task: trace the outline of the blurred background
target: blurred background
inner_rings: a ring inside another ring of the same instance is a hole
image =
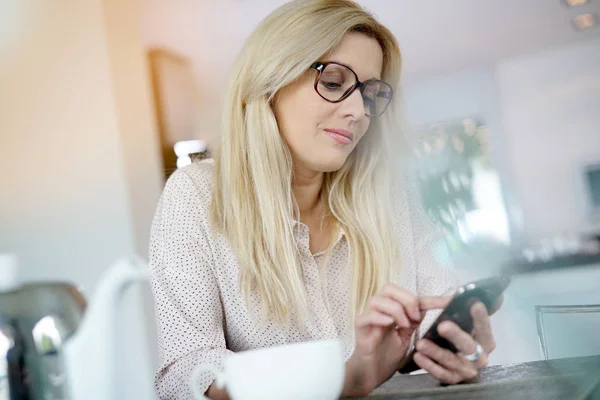
[[[503,308],[493,319],[499,345],[490,362],[500,364],[595,352],[600,345],[592,332],[600,332],[600,130],[600,2],[596,0],[361,0],[396,35],[404,55],[403,92],[414,157],[413,165],[428,215],[445,229],[444,245],[449,246],[463,282],[500,273],[515,275]],[[90,297],[101,272],[118,257],[135,253],[147,258],[150,221],[166,178],[175,168],[208,155],[218,136],[220,104],[231,66],[244,41],[260,20],[285,0],[0,0],[0,253],[16,253],[20,259],[22,280],[65,280],[77,283]],[[151,378],[156,362],[152,298],[147,286],[130,290],[118,327],[122,339],[122,379],[148,382],[145,398],[151,398]],[[573,344],[565,327],[586,337]],[[559,310],[545,306],[578,306]]]

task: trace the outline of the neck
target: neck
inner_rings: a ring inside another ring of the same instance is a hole
[[[311,216],[320,211],[322,207],[321,196],[321,190],[325,173],[312,170],[294,165],[294,173],[292,181],[292,192],[298,205],[301,216]]]

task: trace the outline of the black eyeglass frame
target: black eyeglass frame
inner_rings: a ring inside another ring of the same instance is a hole
[[[384,109],[376,115],[365,114],[370,117],[379,117],[386,111],[390,104],[393,97],[393,88],[387,83],[381,80],[373,78],[363,82],[359,81],[357,74],[349,66],[336,62],[327,62],[323,63],[317,61],[312,64],[310,68],[317,70],[318,72],[314,82],[314,88],[318,95],[325,100],[332,103],[338,103],[346,99],[358,88],[362,97],[364,88],[370,83],[374,81],[380,82],[389,88],[389,92],[378,92],[377,97],[382,93],[386,95],[381,97],[389,98],[389,100]],[[332,100],[328,99],[321,94],[318,89],[318,84],[321,78],[322,73],[329,64],[333,64],[341,66],[347,69],[353,73],[355,77],[355,84],[348,89],[342,95],[340,99],[336,100]]]

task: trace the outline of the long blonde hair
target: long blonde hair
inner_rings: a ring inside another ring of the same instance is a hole
[[[375,38],[383,50],[382,79],[398,90],[400,71],[400,52],[393,34],[358,4],[349,0],[294,0],[283,5],[265,18],[247,40],[233,68],[222,115],[220,145],[215,154],[211,222],[215,228],[226,236],[235,252],[240,266],[240,282],[248,303],[250,293],[255,293],[261,301],[263,314],[279,323],[286,323],[294,316],[301,319],[307,312],[307,299],[294,231],[294,218],[298,218],[292,191],[292,159],[289,148],[280,134],[272,108],[272,103],[278,91],[301,77],[311,64],[335,48],[347,32],[360,32]],[[390,130],[395,120],[396,108],[393,103],[383,116],[372,119],[369,129],[341,169],[325,175],[322,192],[330,213],[337,225],[343,229],[349,244],[353,269],[351,293],[350,319],[363,310],[369,298],[378,292],[389,281],[400,266],[397,239],[393,226],[390,157],[391,135],[401,135]]]

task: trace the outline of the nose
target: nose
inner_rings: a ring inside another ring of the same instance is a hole
[[[363,120],[366,116],[366,112],[362,95],[358,88],[352,92],[352,93],[348,98],[344,99],[341,103],[342,110],[344,114],[344,117],[348,117],[352,118],[357,121]]]

